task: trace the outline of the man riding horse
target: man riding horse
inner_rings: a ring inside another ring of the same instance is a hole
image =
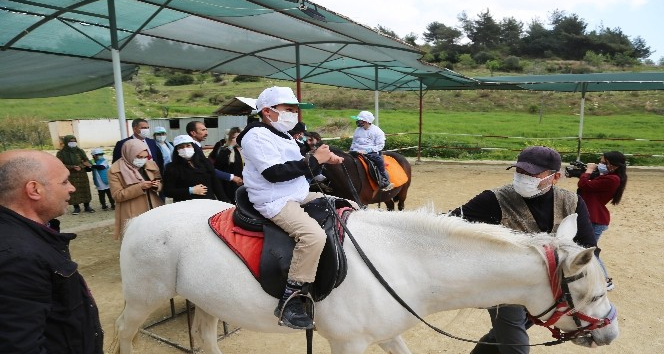
[[[354,133],[350,150],[352,155],[362,154],[364,158],[374,163],[378,170],[380,175],[377,180],[379,188],[384,191],[388,191],[394,188],[394,184],[390,182],[389,177],[385,168],[384,161],[380,151],[385,147],[385,134],[380,128],[372,123],[375,119],[372,113],[368,111],[362,111],[356,116],[350,117],[356,120],[357,127]]]
[[[300,206],[316,198],[323,197],[321,193],[309,192],[308,179],[321,173],[322,164],[340,164],[344,159],[331,152],[328,145],[322,145],[312,153],[302,156],[298,144],[288,133],[298,122],[298,112],[300,108],[308,108],[308,104],[299,102],[290,87],[275,87],[264,89],[257,99],[256,107],[262,120],[248,125],[238,137],[237,142],[242,148],[245,163],[243,177],[249,199],[253,204],[255,209],[290,235],[296,241],[288,276],[287,285],[274,313],[280,320],[280,324],[297,329],[311,329],[315,326],[313,320],[305,311],[303,303],[298,296],[304,284],[314,282],[320,256],[326,241],[326,234],[316,221],[303,210]]]

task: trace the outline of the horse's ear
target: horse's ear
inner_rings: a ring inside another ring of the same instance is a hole
[[[576,255],[569,265],[571,274],[576,274],[592,260],[594,256],[595,247],[585,249]]]
[[[558,228],[556,233],[556,237],[561,239],[565,239],[572,240],[575,236],[577,232],[577,214],[575,213],[569,215],[563,219]]]

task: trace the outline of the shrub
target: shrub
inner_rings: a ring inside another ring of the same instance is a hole
[[[256,76],[240,75],[238,75],[233,78],[232,82],[260,82],[261,80],[261,78]]]
[[[501,68],[506,71],[512,72],[513,71],[519,72],[522,71],[522,67],[520,63],[520,59],[518,57],[514,56],[509,56],[503,60]]]
[[[168,77],[164,84],[166,86],[174,86],[189,85],[194,83],[194,79],[193,76],[186,74],[175,74],[169,77]]]

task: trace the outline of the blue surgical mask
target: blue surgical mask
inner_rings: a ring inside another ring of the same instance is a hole
[[[607,165],[603,163],[599,163],[597,166],[598,172],[599,170],[600,175],[604,175],[608,173],[609,171]]]

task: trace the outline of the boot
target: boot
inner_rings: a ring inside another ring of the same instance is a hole
[[[279,318],[278,325],[286,326],[295,329],[313,329],[315,325],[311,317],[305,312],[304,305],[300,297],[301,297],[302,283],[296,282],[289,280],[286,287],[283,295],[279,302],[277,307],[274,311],[275,316]]]

